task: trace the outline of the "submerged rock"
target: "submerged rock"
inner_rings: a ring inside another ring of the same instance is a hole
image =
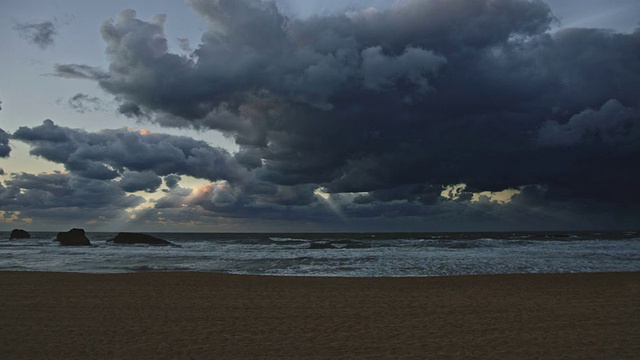
[[[163,246],[170,245],[174,245],[170,242],[147,234],[121,232],[115,237],[111,241],[118,244],[139,244],[158,245]]]
[[[86,237],[84,229],[74,228],[67,232],[59,232],[57,235],[57,239],[61,245],[66,246],[90,246],[91,244],[88,238]]]
[[[27,231],[20,229],[14,229],[13,231],[12,229],[10,236],[10,240],[15,239],[27,239],[31,237],[31,236]]]

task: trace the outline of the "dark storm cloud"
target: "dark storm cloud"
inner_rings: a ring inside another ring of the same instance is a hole
[[[166,186],[170,189],[173,189],[177,187],[179,183],[182,179],[180,176],[175,175],[171,174],[173,175],[168,175],[164,177],[164,181]]]
[[[119,183],[121,188],[125,191],[128,192],[144,191],[152,193],[156,191],[162,184],[162,180],[159,176],[154,173],[150,171],[137,172],[125,171],[122,175],[122,177]]]
[[[560,123],[556,121],[547,121],[538,133],[538,144],[543,147],[570,147],[581,143],[598,142],[609,145],[633,146],[640,141],[640,108],[626,107],[616,100],[609,100],[598,109],[587,109],[573,116],[566,123]]]
[[[79,77],[92,78],[122,102],[120,112],[133,117],[148,117],[162,126],[191,127],[219,130],[235,138],[241,150],[233,156],[236,164],[251,172],[240,181],[229,178],[234,194],[221,196],[220,204],[243,204],[245,194],[279,197],[284,188],[293,191],[292,204],[316,203],[312,192],[321,185],[329,192],[371,192],[357,199],[363,205],[403,200],[432,205],[444,185],[466,183],[465,202],[472,192],[497,191],[529,185],[544,186],[547,199],[570,200],[582,199],[633,204],[640,200],[640,190],[634,185],[640,175],[638,142],[640,70],[640,30],[627,35],[598,29],[568,29],[552,33],[548,31],[556,20],[545,2],[518,0],[406,0],[385,11],[368,10],[343,14],[316,15],[306,19],[290,19],[281,14],[274,3],[255,0],[191,0],[187,3],[210,23],[192,57],[169,53],[161,16],[144,22],[131,10],[122,11],[115,19],[105,22],[101,29],[110,60],[109,71],[79,72]]]
[[[56,27],[52,21],[45,21],[37,23],[18,23],[12,28],[19,33],[21,37],[43,49],[45,49],[49,46],[53,45],[55,36],[57,35]]]
[[[121,104],[118,108],[118,112],[124,115],[129,118],[140,118],[147,117],[147,115],[143,113],[142,109],[137,104],[129,102],[126,102]]]
[[[420,185],[408,185],[392,188],[372,191],[364,195],[357,196],[354,200],[355,203],[366,204],[374,202],[374,201],[387,202],[399,200],[405,200],[421,204],[432,205],[436,203],[441,197],[442,188],[438,186],[430,186],[422,184]]]
[[[239,178],[243,171],[235,162],[228,152],[220,148],[211,147],[207,143],[186,137],[152,133],[131,131],[126,129],[106,130],[94,133],[59,126],[47,119],[42,125],[33,128],[21,127],[12,135],[14,139],[23,141],[31,146],[31,154],[64,165],[66,169],[79,176],[101,180],[109,180],[125,175],[124,184],[130,184],[126,176],[131,176],[131,186],[137,190],[144,190],[148,187],[138,189],[140,174],[130,174],[126,171],[145,173],[145,184],[161,183],[159,178],[150,179],[147,172],[151,172],[159,176],[174,174],[188,175],[213,181],[221,179],[235,180]],[[158,188],[152,186],[147,189]]]
[[[4,130],[0,129],[0,158],[4,158],[9,157],[11,150],[10,146],[9,145],[9,134],[7,134]]]

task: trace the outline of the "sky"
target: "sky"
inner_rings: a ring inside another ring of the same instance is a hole
[[[609,230],[638,229],[640,216],[640,5],[637,0],[289,0],[85,1],[5,0],[0,3],[0,62],[0,229],[57,230],[79,227],[92,231],[279,231],[464,231]]]

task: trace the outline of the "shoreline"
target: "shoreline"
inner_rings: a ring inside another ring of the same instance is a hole
[[[558,358],[634,358],[640,351],[640,272],[557,274],[522,274],[360,278],[242,275],[196,272],[155,272],[104,274],[2,271],[0,277],[0,356],[15,359],[76,358],[151,359],[268,358]]]
[[[153,274],[158,275],[163,274],[172,276],[189,275],[209,275],[215,277],[250,277],[273,279],[285,278],[298,279],[307,279],[318,280],[325,279],[344,280],[351,279],[374,280],[382,280],[425,279],[439,279],[470,278],[493,277],[497,278],[504,277],[523,277],[570,276],[595,275],[610,276],[628,274],[640,274],[640,270],[620,271],[599,271],[577,272],[550,272],[528,273],[489,273],[467,274],[433,275],[417,275],[413,276],[409,275],[389,276],[353,276],[319,275],[271,274],[229,273],[213,271],[181,270],[146,270],[122,272],[100,272],[66,271],[26,270],[8,270],[4,269],[0,271],[0,278],[5,275],[14,274],[20,274],[24,275],[33,274],[44,275],[51,274],[55,275],[104,276],[148,275]]]

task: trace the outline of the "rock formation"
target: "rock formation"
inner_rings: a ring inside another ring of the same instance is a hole
[[[150,235],[137,233],[133,233],[121,232],[115,237],[110,241],[119,244],[138,244],[159,245],[163,246],[170,245],[174,245],[170,242],[162,239],[160,239]]]
[[[12,229],[10,236],[10,240],[15,239],[27,239],[31,237],[31,236],[27,231],[20,229],[14,229],[13,231]]]
[[[66,246],[90,246],[91,244],[88,238],[86,237],[84,229],[74,228],[67,232],[59,232],[57,235],[57,239],[61,245]]]

